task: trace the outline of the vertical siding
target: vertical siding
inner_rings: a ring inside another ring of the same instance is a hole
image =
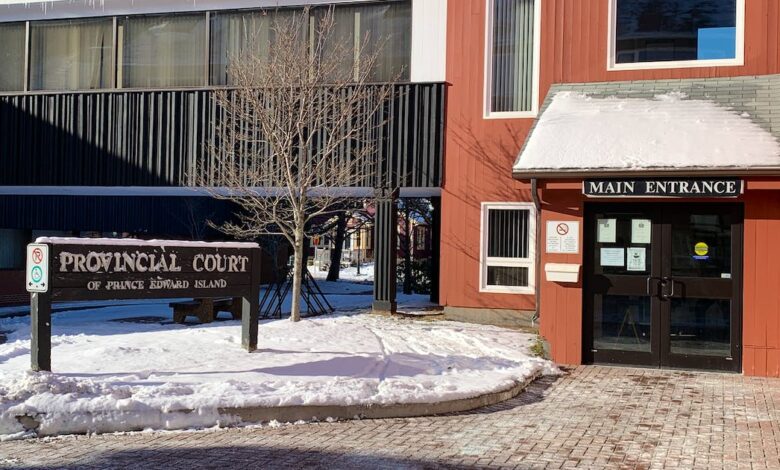
[[[215,90],[141,90],[5,95],[0,96],[0,157],[4,170],[0,175],[0,185],[92,186],[172,186],[193,184],[197,162],[212,165],[216,163],[208,151],[209,147],[226,148],[218,142],[217,124],[225,119],[225,111],[214,98]],[[404,84],[393,85],[390,98],[377,113],[383,119],[376,133],[376,146],[371,149],[366,165],[377,170],[375,175],[368,170],[361,186],[371,187],[377,184],[406,187],[437,187],[441,181],[446,86],[442,83]],[[353,158],[354,153],[346,148],[333,158]]]
[[[540,313],[541,317],[541,333],[550,343],[553,360],[565,364],[580,364],[582,360],[582,273],[578,284],[564,284],[544,281],[544,264],[549,263],[568,263],[582,265],[584,250],[582,236],[584,229],[582,195],[578,189],[570,190],[542,190],[542,227],[540,247],[542,254],[541,258],[542,282]],[[544,241],[546,237],[546,226],[548,221],[580,221],[580,254],[548,254],[544,252]],[[577,182],[571,185],[577,188]]]
[[[609,0],[544,0],[542,15],[542,89],[544,94],[552,83],[563,83],[690,78],[755,75],[780,73],[780,3],[775,0],[746,0],[745,25],[745,62],[744,66],[724,67],[709,67],[628,71],[607,71],[608,29],[608,14]]]
[[[444,305],[463,307],[489,307],[528,310],[534,310],[534,295],[484,294],[479,292],[480,227],[481,223],[480,206],[482,202],[526,201],[531,199],[528,186],[512,179],[511,170],[517,152],[532,120],[482,120],[484,91],[485,1],[450,0],[448,4],[448,33],[447,80],[451,83],[447,97],[446,161],[444,168],[444,183],[442,197],[441,270],[441,291],[440,302]]]
[[[750,375],[780,377],[780,289],[780,246],[777,242],[777,235],[780,231],[780,191],[750,191],[745,195],[744,298],[743,337],[744,350],[743,357],[743,369],[745,374]]]
[[[449,83],[446,149],[442,211],[441,303],[451,306],[520,309],[535,309],[534,296],[485,294],[479,292],[480,222],[480,203],[487,201],[531,201],[529,186],[511,178],[511,167],[527,135],[533,119],[487,120],[483,118],[484,94],[485,0],[448,0],[447,79]],[[732,67],[711,67],[610,72],[607,68],[609,0],[542,0],[540,101],[553,83],[567,83],[762,75],[780,73],[780,3],[776,0],[746,0],[745,31],[745,65]],[[745,241],[744,368],[747,374],[780,376],[780,269],[780,243],[776,248],[770,242],[780,230],[780,195],[762,201],[770,192],[748,193],[746,201]],[[582,295],[580,286],[566,287],[542,282],[541,329],[552,343],[554,358],[565,363],[581,362]],[[562,204],[576,212],[559,214],[556,209],[545,210],[542,217],[581,218],[573,199]],[[581,262],[581,256],[543,256],[541,270],[546,261]],[[557,198],[555,190],[546,190],[544,198]]]

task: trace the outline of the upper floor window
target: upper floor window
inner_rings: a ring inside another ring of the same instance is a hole
[[[26,27],[24,23],[5,23],[0,25],[0,59],[0,91],[24,91],[25,44],[26,32]]]
[[[30,90],[81,90],[113,87],[113,19],[98,19],[94,20],[62,21],[31,23],[30,30]]]
[[[614,69],[665,68],[713,65],[741,65],[744,24],[744,0],[612,0],[612,29],[610,67]]]
[[[212,85],[233,85],[230,70],[230,64],[250,56],[261,62],[268,58],[272,46],[275,27],[273,23],[287,21],[294,14],[294,10],[279,10],[275,11],[257,11],[226,13],[219,12],[212,14],[210,32],[211,36],[210,55],[210,79]]]
[[[367,72],[370,81],[408,80],[411,57],[411,6],[409,1],[379,4],[359,5],[340,5],[333,8],[334,25],[325,47],[325,53],[337,54],[341,61],[338,79],[356,76],[361,72]],[[216,14],[212,15],[211,34],[211,82],[215,85],[231,84],[229,66],[232,61],[247,57],[247,53],[261,61],[268,55],[273,43],[274,30],[281,22],[289,21],[294,14],[300,14],[301,10],[280,9],[278,10]],[[311,10],[309,33],[315,30],[315,23],[323,18],[327,11],[327,7],[318,7]],[[377,57],[371,70],[362,69],[360,47],[364,47],[364,57]],[[302,41],[308,41],[310,47],[316,38],[309,34]]]
[[[486,117],[521,117],[535,113],[538,103],[538,85],[537,81],[539,53],[539,28],[540,0],[487,0],[486,98]]]
[[[117,30],[120,64],[117,72],[119,86],[128,88],[141,87],[152,87],[201,86],[206,85],[206,15],[168,16],[146,16],[128,17],[121,19]]]

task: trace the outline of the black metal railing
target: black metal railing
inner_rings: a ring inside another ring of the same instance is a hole
[[[216,140],[216,126],[222,113],[214,97],[215,89],[174,89],[168,90],[120,90],[85,92],[39,93],[0,96],[0,186],[187,186],[192,184],[193,170],[198,162],[208,161],[210,145]],[[370,163],[374,174],[363,186],[440,187],[442,178],[446,85],[442,83],[405,83],[392,85],[392,98],[386,104],[386,117]]]

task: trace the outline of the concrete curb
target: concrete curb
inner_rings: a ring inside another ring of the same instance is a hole
[[[469,411],[502,402],[514,398],[526,389],[528,385],[542,375],[538,373],[523,381],[519,381],[504,390],[474,397],[431,403],[393,404],[387,405],[307,406],[228,408],[220,408],[219,413],[240,419],[242,423],[261,423],[275,420],[279,422],[288,422],[320,420],[331,418],[340,420],[404,418],[427,416]]]

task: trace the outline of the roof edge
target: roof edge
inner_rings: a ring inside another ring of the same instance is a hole
[[[512,177],[517,180],[544,179],[571,179],[633,177],[631,178],[654,177],[697,177],[720,176],[780,176],[780,167],[757,167],[748,169],[700,167],[691,167],[689,168],[668,168],[633,170],[617,169],[608,169],[586,170],[579,169],[563,170],[557,169],[547,170],[543,169],[535,170],[513,170]]]

